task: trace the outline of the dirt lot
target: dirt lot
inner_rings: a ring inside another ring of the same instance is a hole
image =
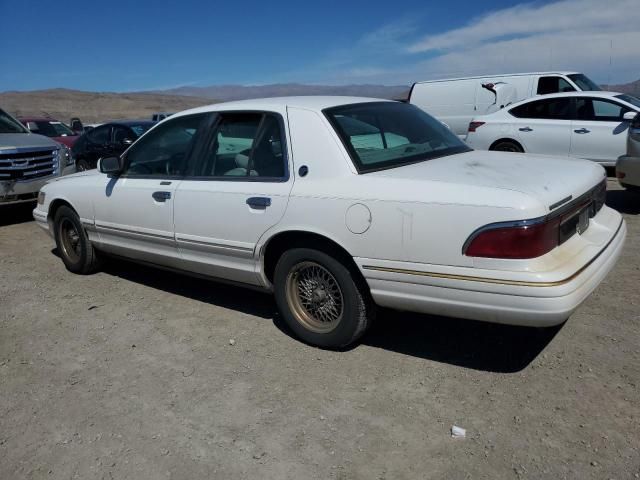
[[[53,242],[31,221],[28,209],[0,212],[0,479],[64,479],[337,478],[341,479],[468,478],[580,478],[640,478],[640,309],[640,197],[620,191],[611,180],[608,203],[624,213],[630,230],[622,259],[607,279],[562,328],[542,331],[436,317],[385,312],[361,345],[344,352],[323,351],[302,344],[285,333],[271,296],[114,261],[103,272],[86,278],[68,273],[53,252]],[[466,439],[451,439],[452,424],[467,428]]]

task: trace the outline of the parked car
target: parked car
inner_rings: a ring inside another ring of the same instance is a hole
[[[99,125],[81,136],[74,146],[72,150],[76,163],[78,171],[82,171],[96,168],[98,159],[104,156],[115,155],[119,155],[127,148],[141,135],[154,125],[154,122],[143,120],[122,120],[124,121],[111,122]]]
[[[98,170],[47,184],[33,217],[54,237],[65,266],[72,272],[84,274],[94,271],[102,254],[114,254],[139,261],[273,291],[284,320],[303,341],[324,347],[342,347],[355,341],[372,322],[376,305],[411,311],[519,325],[546,326],[562,323],[612,269],[625,241],[626,227],[621,215],[604,204],[606,178],[603,167],[589,161],[472,150],[439,122],[415,106],[404,103],[349,97],[292,97],[222,103],[178,113],[145,134],[122,155],[102,158]]]
[[[48,180],[76,171],[71,157],[65,155],[66,147],[44,136],[32,133],[16,119],[0,109],[0,205],[14,204],[35,201],[42,185]]]
[[[640,114],[637,114],[631,122],[628,130],[627,141],[627,150],[625,155],[619,157],[616,166],[616,175],[621,186],[630,190],[640,191]]]
[[[39,117],[18,117],[18,119],[30,132],[46,136],[57,142],[65,145],[68,147],[72,147],[75,142],[79,137],[65,124],[55,119]]]
[[[472,117],[491,113],[507,105],[538,95],[577,91],[601,91],[600,87],[582,73],[576,72],[538,72],[536,73],[506,74],[437,80],[418,82],[412,86],[408,101],[428,112],[443,122],[460,137],[464,137]]]
[[[607,166],[615,166],[618,157],[626,151],[626,139],[629,123],[640,110],[640,100],[630,95],[611,92],[575,92],[551,95],[522,101],[489,115],[476,117],[470,122],[466,139],[467,144],[473,148],[484,150],[495,150],[577,157],[592,160]]]
[[[153,122],[158,122],[163,120],[169,117],[174,114],[170,112],[156,112],[158,113],[153,113],[151,118]]]

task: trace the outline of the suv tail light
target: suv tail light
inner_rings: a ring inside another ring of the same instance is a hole
[[[485,124],[485,122],[476,121],[472,121],[471,123],[470,121],[468,128],[468,132],[476,132],[476,129]]]

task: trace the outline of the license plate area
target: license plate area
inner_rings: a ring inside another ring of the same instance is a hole
[[[593,217],[593,205],[591,202],[585,205],[584,205],[572,212],[562,219],[559,228],[559,244],[562,244],[575,234],[583,234],[588,229],[591,215]]]

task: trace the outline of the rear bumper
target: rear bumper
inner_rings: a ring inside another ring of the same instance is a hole
[[[378,305],[395,309],[514,325],[544,327],[563,323],[601,282],[614,266],[623,249],[626,233],[626,223],[621,218],[618,228],[604,247],[588,262],[568,277],[549,282],[515,280],[507,278],[490,278],[470,276],[467,268],[465,274],[442,274],[425,271],[425,265],[406,264],[406,269],[386,267],[379,261],[359,258],[355,259],[369,285],[374,300]],[[503,276],[508,272],[498,272]]]

